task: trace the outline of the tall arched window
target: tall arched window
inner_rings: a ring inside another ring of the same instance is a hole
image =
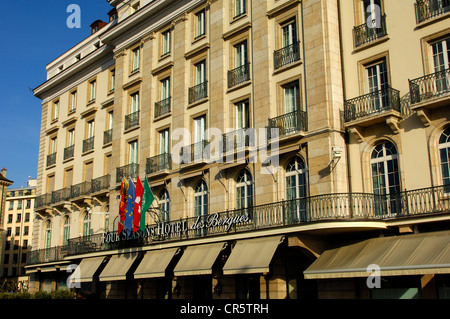
[[[250,208],[253,204],[253,200],[252,179],[251,174],[247,170],[243,170],[238,176],[236,182],[236,208],[241,209]]]
[[[170,201],[169,194],[166,188],[160,192],[158,203],[161,215],[161,218],[163,222],[168,222],[170,219],[169,213],[170,211]]]
[[[448,127],[442,134],[439,141],[440,162],[441,168],[442,179],[442,183],[445,187],[445,192],[448,193],[450,192],[450,127]]]
[[[68,244],[68,240],[70,235],[70,220],[69,216],[65,216],[64,218],[63,233],[63,245],[67,245]]]
[[[288,218],[290,222],[306,221],[307,216],[306,207],[307,187],[306,176],[307,170],[304,162],[301,158],[297,157],[290,161],[286,167],[286,171],[285,175],[286,181],[286,198],[288,202]]]
[[[89,236],[91,233],[91,214],[89,210],[88,210],[84,216],[83,223],[83,236]]]
[[[375,196],[375,204],[376,214],[396,214],[400,212],[400,181],[397,150],[393,143],[389,142],[385,142],[376,146],[373,151],[371,157],[372,185],[374,194],[379,196]]]
[[[204,216],[208,214],[208,189],[206,184],[205,181],[201,180],[196,186],[194,190],[194,214],[196,217],[199,216]]]

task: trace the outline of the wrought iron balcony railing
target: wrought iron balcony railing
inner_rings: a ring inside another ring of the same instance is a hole
[[[146,173],[149,174],[157,172],[166,170],[170,170],[172,167],[171,153],[164,153],[153,157],[147,158],[146,167]]]
[[[450,0],[416,0],[415,6],[416,20],[417,24],[444,14],[450,12]]]
[[[84,140],[83,141],[83,153],[92,150],[94,147],[94,137],[90,137]]]
[[[288,65],[300,60],[300,41],[297,41],[291,45],[285,46],[285,47],[275,51],[274,54],[274,66],[275,70],[282,67],[286,65]]]
[[[189,96],[189,103],[193,103],[194,102],[205,98],[208,96],[207,93],[207,81],[204,82],[189,88],[188,92]]]
[[[155,118],[159,117],[165,114],[167,114],[171,112],[171,96],[160,101],[155,103],[155,111],[154,109],[155,114]]]
[[[186,146],[182,147],[180,156],[181,158],[181,164],[196,163],[200,163],[209,158],[209,152],[210,154],[209,146],[208,142],[205,140],[201,140],[203,141],[199,142]]]
[[[368,117],[388,111],[394,110],[401,113],[400,97],[400,93],[398,90],[389,87],[348,100],[346,100],[344,104],[345,120],[347,122],[362,118]]]
[[[66,147],[64,150],[64,160],[68,160],[67,159],[75,157],[74,156],[74,145],[73,145]]]
[[[441,71],[418,78],[417,79],[409,80],[410,93],[411,99],[411,103],[414,104],[425,101],[430,100],[444,96],[450,94],[450,68],[445,70]]]
[[[51,197],[51,203],[54,204],[65,201],[69,200],[71,196],[71,188],[69,187],[68,187],[58,190],[52,192]]]
[[[353,32],[354,42],[354,46],[357,47],[374,41],[383,37],[387,35],[386,19],[386,15],[382,15],[384,16],[378,17],[372,21],[365,22],[364,24],[354,27]]]
[[[247,128],[241,128],[230,132],[223,134],[223,151],[224,153],[237,151],[245,148],[251,146],[254,144],[255,134],[254,130]]]
[[[47,155],[47,167],[53,165],[57,164],[56,163],[56,152],[53,153],[49,155]]]
[[[112,142],[112,129],[111,129],[104,131],[103,139],[103,143],[104,145],[108,144]]]
[[[220,220],[226,219],[231,220],[247,215],[245,222],[235,223],[229,226],[225,223],[217,223],[208,227],[198,227],[199,224],[207,225],[211,215],[202,216],[204,223],[199,223],[197,217],[188,218],[180,220],[186,226],[179,232],[158,233],[157,231],[150,237],[136,239],[123,242],[107,243],[102,242],[103,233],[69,239],[67,246],[60,246],[53,248],[32,251],[28,253],[27,264],[37,264],[50,261],[61,260],[66,255],[74,255],[90,252],[146,245],[153,243],[175,241],[240,232],[298,225],[321,221],[386,221],[446,214],[450,213],[450,185],[399,192],[395,194],[381,195],[362,193],[342,193],[321,195],[301,198],[217,213],[216,217]],[[158,228],[156,224],[150,224],[146,226]]]
[[[275,137],[271,135],[271,129],[278,129],[278,136],[284,136],[296,132],[307,131],[308,127],[307,126],[307,113],[299,110],[294,111],[268,120],[268,139]]]
[[[81,196],[90,195],[91,191],[91,181],[84,181],[86,182],[79,183],[71,186],[70,191],[70,197],[72,198],[76,198]]]
[[[110,185],[110,175],[108,174],[91,180],[91,193],[96,193],[101,191],[108,190],[108,189]]]
[[[136,111],[132,113],[125,116],[125,130],[126,130],[139,125],[139,111]]]
[[[250,80],[250,62],[229,71],[228,72],[228,88],[230,88]]]
[[[36,197],[35,202],[35,209],[38,209],[43,207],[48,206],[51,204],[51,198],[52,198],[51,194],[44,194]]]
[[[124,177],[125,180],[126,179],[130,178],[134,179],[138,176],[139,170],[139,164],[135,163],[132,163],[121,167],[116,168],[116,183],[120,183]]]

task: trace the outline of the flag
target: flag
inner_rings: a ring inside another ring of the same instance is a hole
[[[120,235],[124,227],[125,217],[126,208],[128,191],[128,184],[126,180],[122,178],[120,194],[119,215],[120,217],[118,223],[118,234]]]
[[[143,232],[145,229],[145,214],[152,204],[154,200],[154,196],[151,190],[146,177],[145,177],[143,189],[142,204],[141,214],[140,219],[140,228]]]
[[[133,216],[133,233],[135,233],[140,227],[141,211],[142,205],[143,187],[138,175],[137,179],[135,195],[135,200]]]
[[[128,192],[126,209],[124,226],[126,230],[132,231],[133,227],[132,226],[133,220],[133,216],[135,200],[135,186],[131,178],[129,178],[128,187]]]

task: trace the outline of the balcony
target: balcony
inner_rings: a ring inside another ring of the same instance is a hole
[[[116,183],[119,183],[124,179],[132,178],[133,179],[137,178],[139,171],[139,164],[133,163],[129,164],[121,167],[116,168]]]
[[[300,110],[295,111],[291,112],[268,120],[268,138],[270,139],[275,137],[271,135],[271,129],[278,129],[278,137],[286,136],[294,133],[301,132],[307,132],[307,113]]]
[[[93,150],[94,146],[94,137],[90,137],[84,140],[83,141],[83,153],[88,152],[88,151]]]
[[[64,150],[64,160],[66,160],[74,157],[74,145],[73,145],[66,147]]]
[[[180,157],[181,155],[181,164],[200,163],[204,163],[209,157],[209,145],[207,141],[203,140],[199,142],[186,146],[182,147]]]
[[[203,99],[207,97],[207,81],[205,81],[205,82],[189,88],[189,93],[188,91],[189,97],[189,104],[190,104]]]
[[[254,144],[254,140],[255,136],[253,130],[248,128],[242,128],[223,134],[223,153],[235,152],[246,148]]]
[[[416,0],[415,6],[416,20],[417,24],[421,23],[425,21],[429,20],[450,12],[450,0]]]
[[[35,210],[41,209],[45,207],[50,206],[52,197],[51,194],[44,194],[36,197],[35,202]]]
[[[139,111],[137,111],[125,116],[125,130],[135,127],[139,125]]]
[[[148,227],[154,227],[155,233],[151,236],[123,242],[109,243],[102,243],[103,233],[69,239],[66,247],[55,247],[53,253],[46,249],[29,252],[27,260],[29,264],[37,264],[48,261],[53,261],[51,257],[63,259],[64,255],[73,255],[129,247],[135,247],[165,242],[181,241],[190,239],[252,231],[278,228],[281,234],[284,227],[291,227],[321,222],[321,228],[326,227],[326,222],[355,222],[376,221],[387,224],[407,220],[412,224],[419,218],[429,218],[433,216],[446,217],[450,220],[450,186],[439,186],[435,187],[412,190],[389,195],[378,195],[366,193],[350,193],[328,194],[301,198],[217,213],[218,220],[235,219],[244,215],[248,216],[247,221],[229,226],[223,223],[200,229],[193,224],[198,225],[197,217],[187,218],[175,221],[182,223],[186,226],[183,231],[163,234],[158,233],[156,224],[149,224]],[[204,220],[206,224],[211,215],[206,215]]]
[[[243,83],[244,83],[250,80],[250,63],[247,63],[243,65],[232,70],[228,71],[228,88],[231,88]]]
[[[106,145],[112,142],[112,129],[110,129],[105,131],[104,130],[103,139],[103,145]]]
[[[171,154],[169,153],[164,153],[153,157],[147,158],[146,165],[146,173],[149,174],[153,174],[153,173],[169,171],[172,167]]]
[[[97,194],[100,192],[107,192],[110,185],[110,175],[108,174],[91,180],[91,193],[93,194]]]
[[[450,68],[445,70],[441,71],[418,78],[417,79],[409,80],[411,103],[411,108],[416,109],[420,107],[428,108],[430,109],[446,105],[450,97]]]
[[[368,126],[385,121],[387,117],[392,116],[401,117],[400,93],[398,90],[389,87],[348,100],[345,101],[344,106],[344,114],[345,122],[347,123],[351,122],[351,125],[357,124],[360,126]]]
[[[47,155],[47,167],[51,166],[56,164],[56,152],[53,153],[49,155]]]
[[[375,41],[386,36],[387,34],[386,20],[386,16],[384,15],[380,18],[379,22],[375,20],[373,22],[373,27],[367,23],[354,27],[353,32],[354,43],[354,47],[357,48],[361,46]]]
[[[294,63],[298,61],[300,61],[300,40],[295,43],[287,46],[274,52],[274,66],[275,70],[279,69],[280,68]]]
[[[54,191],[53,191],[51,195],[51,203],[54,204],[55,204],[67,201],[70,199],[71,195],[71,188],[69,187],[58,190]]]
[[[154,109],[155,115],[154,113],[155,118],[162,116],[171,112],[171,96],[160,101],[155,103],[155,111]]]

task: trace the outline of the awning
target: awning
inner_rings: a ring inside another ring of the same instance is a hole
[[[263,273],[269,272],[269,266],[271,261],[278,246],[283,240],[284,236],[272,236],[270,237],[263,237],[238,241],[232,251],[223,269],[223,274],[226,275],[240,274]]]
[[[136,253],[123,253],[125,254],[114,255],[111,257],[108,263],[100,274],[99,279],[101,281],[107,281],[124,280],[126,279],[126,275],[136,258],[138,254]]]
[[[325,251],[304,273],[306,279],[346,278],[359,277],[367,277],[373,274],[373,269],[368,269],[369,266],[374,265],[379,266],[381,276],[418,275],[429,274],[446,274],[450,273],[450,231],[427,233],[389,237],[374,238],[353,244]]]
[[[185,250],[182,256],[176,266],[174,270],[174,275],[177,276],[200,275],[206,275],[212,273],[212,267],[220,252],[224,247],[226,243],[222,242],[217,243],[207,244],[202,245],[192,246],[188,246]]]
[[[90,282],[93,280],[93,276],[94,274],[98,269],[102,263],[105,257],[103,256],[101,257],[87,258],[82,260],[75,271],[80,275],[78,282]]]
[[[165,277],[165,271],[170,262],[178,250],[178,248],[174,248],[172,249],[168,249],[149,251],[147,252],[134,273],[134,279],[146,278]]]

